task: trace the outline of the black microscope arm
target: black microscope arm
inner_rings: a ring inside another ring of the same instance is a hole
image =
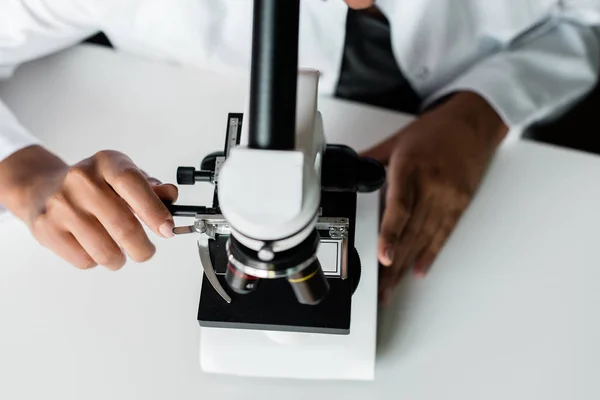
[[[250,119],[249,132],[249,147],[254,149],[271,150],[295,150],[295,142],[296,106],[300,0],[254,0],[252,57],[249,114]]]

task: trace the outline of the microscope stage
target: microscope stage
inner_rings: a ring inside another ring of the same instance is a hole
[[[198,316],[198,320],[201,326],[206,327],[247,329],[336,334],[349,334],[350,325],[352,294],[360,279],[360,259],[354,248],[354,230],[356,211],[356,193],[342,192],[323,192],[321,204],[322,216],[348,218],[350,222],[348,246],[348,278],[328,277],[330,291],[321,303],[314,306],[299,304],[288,282],[284,279],[267,280],[263,279],[259,281],[256,289],[252,293],[242,295],[229,291],[232,301],[229,305],[212,287],[205,275],[203,279]],[[228,287],[224,276],[227,266],[227,256],[225,248],[228,236],[221,236],[211,244],[211,255],[214,268],[223,287]],[[319,259],[324,270],[335,271],[340,269],[339,259],[335,253],[343,249],[332,249],[332,243],[325,243],[320,246],[329,247],[328,251],[321,252],[325,257]]]

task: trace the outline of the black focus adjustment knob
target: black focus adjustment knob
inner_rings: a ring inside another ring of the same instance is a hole
[[[177,171],[177,183],[181,185],[193,185],[197,182],[211,182],[213,174],[213,171],[207,170],[197,170],[193,167],[179,167]]]
[[[372,192],[380,189],[385,184],[386,178],[386,171],[384,166],[376,160],[366,157],[361,157],[358,168],[357,191],[364,193]]]
[[[194,185],[196,181],[195,178],[195,173],[196,171],[194,167],[178,167],[177,172],[177,183],[180,185]]]
[[[343,192],[370,192],[378,190],[384,185],[386,178],[386,171],[383,165],[379,162],[373,159],[366,157],[361,157],[350,147],[343,145],[334,145],[328,144],[323,159],[321,180],[322,190],[326,191]]]

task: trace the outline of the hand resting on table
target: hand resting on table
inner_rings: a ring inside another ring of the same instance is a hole
[[[407,270],[412,267],[418,276],[424,276],[447,240],[462,214],[469,204],[482,179],[495,150],[508,131],[503,121],[483,98],[471,92],[462,92],[455,95],[443,104],[424,114],[407,127],[389,139],[362,154],[376,159],[388,166],[388,177],[384,211],[378,246],[378,257],[383,266],[380,270],[380,300],[386,303],[393,289]]]

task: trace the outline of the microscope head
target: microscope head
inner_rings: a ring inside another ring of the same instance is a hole
[[[286,150],[259,149],[240,146],[231,149],[226,161],[219,172],[218,195],[221,212],[231,226],[231,235],[228,247],[228,283],[236,292],[247,292],[249,287],[254,289],[257,279],[286,278],[293,288],[299,302],[306,304],[316,304],[327,294],[328,286],[317,258],[319,239],[316,226],[319,215],[321,195],[321,172],[325,141],[321,116],[318,111],[317,100],[319,72],[315,70],[299,70],[297,77],[297,96],[294,129],[294,148]],[[242,130],[242,141],[248,136],[246,131]]]
[[[321,188],[321,165],[325,144],[322,121],[317,106],[319,71],[312,70],[298,71],[298,50],[300,1],[256,0],[254,6],[252,60],[248,121],[248,145],[232,149],[219,174],[218,195],[221,211],[231,228],[231,236],[227,248],[229,261],[227,280],[234,291],[243,292],[256,287],[255,280],[285,278],[290,283],[299,302],[305,304],[317,304],[326,296],[329,286],[317,258],[319,236],[316,227],[319,211]]]

